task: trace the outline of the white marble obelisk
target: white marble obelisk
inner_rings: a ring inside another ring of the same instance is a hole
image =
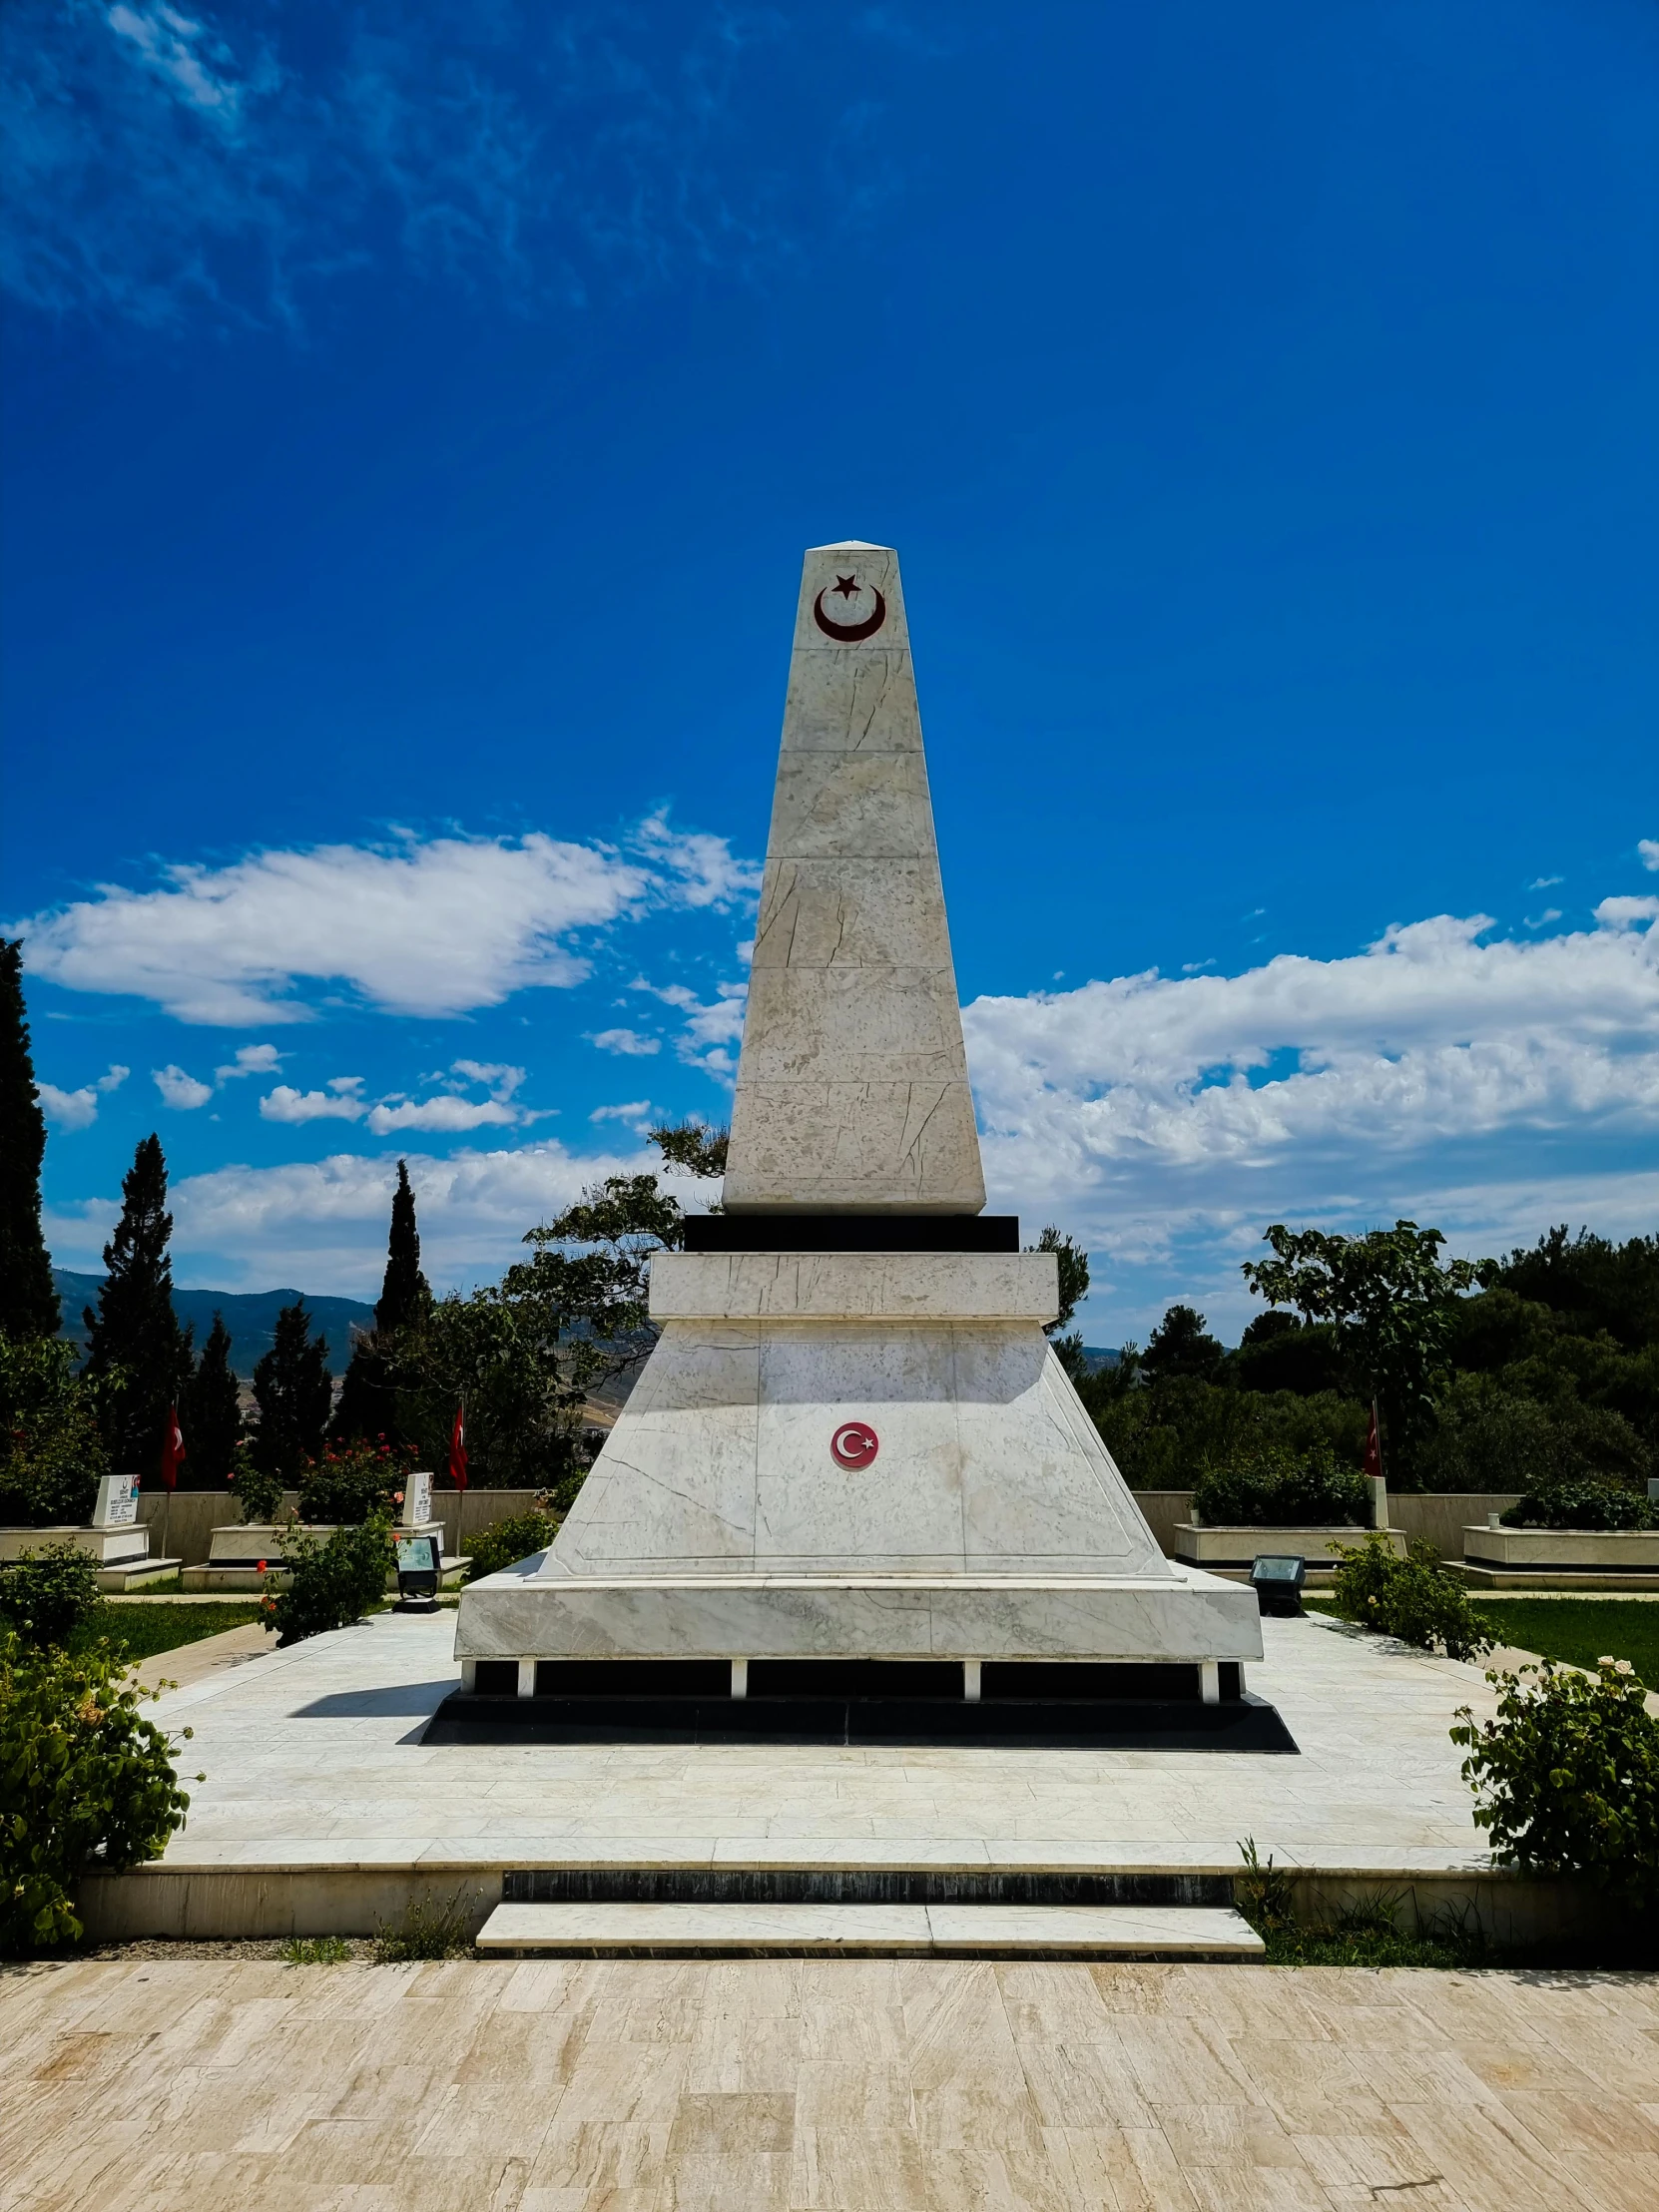
[[[1027,1659],[1189,1662],[1213,1692],[1219,1663],[1261,1656],[1258,1606],[1251,1590],[1167,1561],[1043,1334],[1059,1303],[1054,1255],[1016,1250],[1015,1223],[980,1220],[984,1196],[896,554],[852,542],[808,552],[801,591],[753,976],[738,1077],[722,1218],[701,1225],[700,1246],[654,1259],[649,1302],[662,1337],[549,1553],[463,1592],[455,1648],[470,1678],[478,1660],[514,1659],[526,1693],[541,1657],[730,1659],[737,1689],[752,1658],[954,1659],[974,1685],[981,1661]]]
[[[810,551],[803,578],[723,1200],[727,1211],[979,1213],[984,1194],[897,559],[890,549],[851,543]]]

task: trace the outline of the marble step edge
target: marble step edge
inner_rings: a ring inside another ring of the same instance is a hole
[[[843,1954],[983,1954],[1227,1960],[1261,1958],[1265,1947],[1259,1935],[1231,1908],[1089,1906],[717,1904],[611,1902],[595,1904],[501,1904],[474,1939],[479,1951],[527,1954],[540,1951]]]

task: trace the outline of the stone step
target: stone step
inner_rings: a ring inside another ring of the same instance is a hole
[[[594,1903],[506,1903],[495,1908],[476,1940],[480,1951],[510,1954],[581,1953],[984,1955],[1221,1961],[1260,1959],[1265,1949],[1262,1940],[1235,1910],[1143,1907]]]

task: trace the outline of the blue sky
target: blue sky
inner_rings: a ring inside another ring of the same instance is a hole
[[[1236,1269],[1273,1218],[1355,1227],[1408,1212],[1485,1251],[1569,1218],[1624,1235],[1659,1222],[1659,682],[1652,517],[1659,504],[1659,19],[1647,3],[938,7],[176,6],[11,0],[4,57],[4,912],[26,930],[38,1074],[49,1088],[48,1231],[61,1264],[94,1265],[135,1139],[158,1127],[174,1173],[181,1281],[371,1290],[393,1161],[412,1158],[435,1278],[477,1280],[595,1172],[636,1155],[647,1114],[725,1113],[803,546],[852,536],[900,548],[992,1203],[1070,1226],[1095,1252],[1090,1341],[1144,1333],[1171,1297],[1193,1296],[1231,1336],[1250,1311]]]

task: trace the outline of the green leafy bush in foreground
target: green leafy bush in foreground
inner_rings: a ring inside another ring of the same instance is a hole
[[[1535,1872],[1578,1874],[1624,1894],[1644,1912],[1659,1908],[1659,1723],[1645,1709],[1644,1689],[1628,1661],[1602,1657],[1593,1676],[1556,1669],[1551,1663],[1486,1676],[1499,1692],[1496,1716],[1478,1724],[1469,1708],[1460,1708],[1450,1735],[1467,1753],[1461,1771],[1480,1799],[1472,1818],[1490,1833],[1494,1860]]]
[[[1364,1474],[1340,1465],[1330,1444],[1318,1443],[1299,1455],[1283,1446],[1269,1444],[1236,1452],[1225,1463],[1207,1468],[1194,1487],[1193,1510],[1200,1520],[1209,1525],[1292,1526],[1362,1525],[1371,1517],[1371,1488]]]
[[[546,1549],[552,1542],[559,1526],[559,1521],[548,1513],[533,1511],[500,1519],[467,1540],[466,1549],[471,1560],[468,1580],[475,1581]]]
[[[359,1525],[335,1527],[324,1542],[291,1520],[283,1529],[283,1565],[290,1578],[286,1588],[278,1588],[276,1577],[268,1575],[261,1610],[263,1625],[284,1646],[353,1623],[384,1597],[390,1560],[388,1519],[382,1513]]]
[[[18,1560],[0,1570],[0,1613],[18,1633],[39,1644],[64,1644],[78,1626],[95,1614],[100,1604],[96,1566],[91,1556],[67,1541],[27,1549]]]
[[[76,1911],[76,1890],[86,1873],[120,1872],[162,1853],[171,1835],[183,1825],[190,1799],[178,1786],[169,1738],[139,1711],[146,1693],[124,1678],[125,1662],[103,1646],[75,1655],[57,1647],[27,1647],[12,1629],[0,1625],[0,1952],[14,1955],[79,1939],[84,1930]]]
[[[1504,1526],[1605,1531],[1648,1530],[1659,1524],[1659,1515],[1646,1497],[1634,1489],[1615,1482],[1583,1479],[1536,1485],[1501,1516]]]
[[[1477,1658],[1490,1648],[1490,1639],[1460,1585],[1446,1572],[1431,1544],[1414,1538],[1401,1559],[1381,1531],[1371,1531],[1359,1545],[1338,1546],[1341,1556],[1333,1581],[1334,1606],[1340,1616],[1425,1650],[1439,1649],[1456,1661]]]

